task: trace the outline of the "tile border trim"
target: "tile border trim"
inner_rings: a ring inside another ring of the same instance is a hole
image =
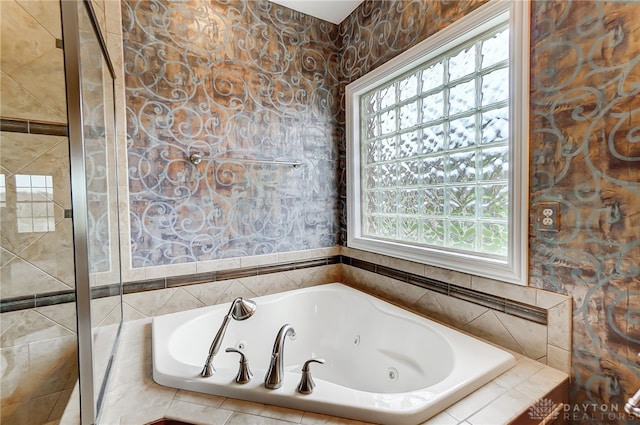
[[[523,303],[472,289],[448,283],[427,277],[361,260],[343,256],[342,263],[354,267],[391,278],[417,286],[455,298],[475,304],[516,317],[540,324],[547,325],[547,309],[540,307]]]
[[[337,264],[342,264],[371,272],[429,290],[540,324],[547,325],[547,309],[527,304],[434,279],[343,255],[335,255],[315,259],[296,261],[268,265],[244,267],[178,276],[126,282],[122,286],[122,294],[128,294],[235,279]],[[75,301],[75,290],[67,290],[54,293],[8,298],[0,300],[0,313],[9,312]],[[120,294],[120,287],[117,283],[91,288],[92,299],[108,297]]]
[[[68,136],[68,128],[67,124],[46,122],[11,118],[0,118],[0,131],[30,134],[35,134],[57,136]]]

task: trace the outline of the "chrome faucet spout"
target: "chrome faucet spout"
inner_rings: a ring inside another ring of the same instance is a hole
[[[269,389],[276,389],[282,386],[284,374],[284,343],[286,336],[295,337],[295,331],[291,324],[285,324],[280,329],[274,342],[271,360],[268,371],[265,377],[265,387]]]
[[[212,365],[213,359],[220,349],[227,327],[231,319],[232,318],[239,321],[244,320],[252,316],[256,309],[256,305],[254,301],[238,297],[233,301],[229,310],[215,336],[210,347],[209,352],[204,367],[200,374],[203,377],[210,377],[215,373],[215,369]]]

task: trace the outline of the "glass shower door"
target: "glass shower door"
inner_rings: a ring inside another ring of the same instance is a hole
[[[76,269],[81,410],[81,423],[86,424],[97,422],[110,367],[117,344],[122,316],[120,250],[117,187],[116,133],[114,107],[114,73],[94,14],[89,2],[68,2],[62,1],[63,27],[68,94],[69,126],[74,228],[74,242],[76,250]]]

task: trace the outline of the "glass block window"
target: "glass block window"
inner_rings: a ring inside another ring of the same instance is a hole
[[[491,1],[351,84],[346,89],[348,155],[348,246],[520,284],[526,277],[526,215],[523,207],[527,197],[527,112],[529,46],[525,28],[528,23],[528,3]]]
[[[504,25],[464,46],[451,51],[361,96],[360,158],[363,235],[401,241],[414,242],[475,252],[506,255],[508,245],[509,95],[509,28]]]
[[[24,175],[18,174],[15,176],[16,188],[16,209],[17,229],[19,233],[44,232],[48,232],[55,231],[55,222],[53,196],[53,177],[44,175]]]

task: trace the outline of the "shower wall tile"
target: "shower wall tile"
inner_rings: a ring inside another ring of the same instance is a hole
[[[77,325],[76,312],[76,303],[64,303],[62,304],[57,304],[49,306],[37,307],[35,311],[72,332],[75,333]],[[3,320],[5,320],[5,316],[3,313]]]
[[[73,230],[72,221],[69,219],[63,219],[56,223],[56,227],[55,232],[47,232],[40,238],[23,251],[19,253],[20,257],[27,259],[32,265],[67,286],[67,289],[73,289],[75,284],[74,261]],[[28,292],[24,291],[25,295],[39,292]],[[44,292],[53,292],[53,289]]]
[[[21,7],[52,35],[58,39],[62,39],[62,30],[60,17],[56,7],[52,7],[50,0],[17,0],[17,4]]]
[[[38,341],[72,335],[72,332],[33,310],[26,310],[23,315],[19,316],[18,320],[0,336],[0,347],[11,347]]]
[[[10,74],[13,79],[36,99],[37,103],[42,104],[53,112],[55,116],[55,122],[63,123],[67,121],[66,98],[66,87],[63,79],[60,78],[64,76],[64,57],[63,50],[56,48],[54,44],[51,49],[28,64],[28,66],[21,67],[19,72],[15,72]],[[11,116],[25,118],[20,115],[11,115]]]
[[[56,47],[59,28],[59,5],[55,2],[25,2],[19,3],[13,0],[0,2],[2,36],[0,58],[2,94],[0,115],[8,117],[66,123],[66,99],[64,91],[64,73],[62,67],[62,51]],[[57,27],[53,22],[58,19]]]
[[[1,25],[3,33],[1,44],[2,55],[0,59],[0,65],[3,71],[10,75],[49,51],[55,48],[55,37],[32,16],[14,0],[0,2]],[[57,5],[53,5],[54,11]]]
[[[2,267],[0,271],[0,275],[3,281],[0,287],[0,297],[5,298],[17,297],[27,295],[40,294],[55,291],[67,290],[72,289],[72,287],[53,277],[31,263],[18,257],[14,257],[14,259]]]
[[[78,378],[77,369],[75,362],[71,360],[77,356],[77,341],[75,333],[68,336],[46,340],[36,341],[29,344],[29,381],[36,389],[31,392],[32,398],[55,393],[72,388]],[[54,359],[50,355],[51,352],[57,353]]]
[[[17,323],[21,321],[26,311],[16,311],[12,312],[2,313],[2,319],[0,322],[0,336],[11,327]]]
[[[49,415],[48,420],[44,425],[55,425],[60,423],[62,416],[68,405],[75,403],[71,399],[72,389],[68,389],[58,393],[56,404],[54,405],[52,410]]]
[[[10,74],[4,74],[0,79],[0,86],[3,95],[0,99],[0,112],[3,117],[18,118],[51,122],[60,122],[59,118],[56,114],[55,111],[39,102],[37,98],[24,87],[17,83]],[[7,3],[3,1],[0,4]]]
[[[22,169],[35,159],[40,157],[55,146],[61,143],[68,146],[68,141],[66,137],[39,135],[37,136],[28,134],[3,132],[0,147],[0,164],[7,172],[12,174],[16,173]]]
[[[25,376],[20,372],[28,370],[28,344],[19,345],[0,349],[0,354],[2,358],[2,364],[7,366],[2,367],[2,378],[0,385],[2,396],[2,408],[8,405],[15,404],[28,396],[29,392],[25,380]]]
[[[0,351],[3,367],[0,381],[1,391],[1,414],[0,419],[3,424],[41,424],[57,420],[60,416],[55,416],[68,401],[72,389],[77,379],[77,341],[74,333],[56,324],[30,309],[19,314],[3,313],[0,320],[4,323],[6,317],[11,324],[2,334],[2,347]]]

